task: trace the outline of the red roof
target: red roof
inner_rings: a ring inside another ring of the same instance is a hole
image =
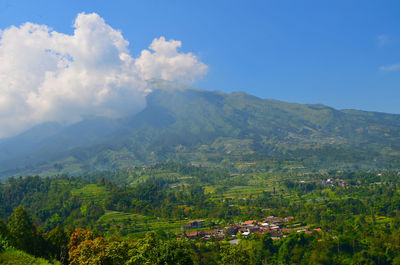
[[[193,231],[191,232],[187,232],[186,235],[189,236],[197,236],[197,231]]]

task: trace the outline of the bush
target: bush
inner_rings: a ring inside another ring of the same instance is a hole
[[[8,241],[5,239],[0,235],[0,252],[4,251],[5,250],[9,247]]]

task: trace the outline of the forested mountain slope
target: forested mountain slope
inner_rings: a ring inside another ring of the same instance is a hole
[[[226,165],[241,161],[258,161],[276,159],[294,159],[304,166],[331,168],[359,167],[363,168],[400,167],[400,115],[352,110],[338,110],[322,105],[310,105],[290,103],[260,98],[241,92],[228,94],[217,91],[210,91],[195,89],[164,81],[152,80],[153,92],[147,96],[147,107],[138,114],[122,119],[90,118],[69,126],[62,126],[51,123],[34,128],[20,135],[0,142],[0,170],[4,176],[15,174],[66,173],[76,173],[117,168],[126,168],[144,164],[168,160],[214,165]]]

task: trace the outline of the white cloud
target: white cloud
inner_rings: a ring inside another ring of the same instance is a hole
[[[154,53],[144,50],[138,59],[132,58],[128,49],[128,41],[124,39],[121,33],[111,27],[98,15],[81,13],[76,17],[73,35],[59,33],[44,25],[26,23],[19,27],[12,26],[0,32],[0,138],[13,135],[37,124],[47,121],[55,121],[68,124],[79,121],[86,116],[95,115],[116,117],[137,112],[145,107],[145,97],[149,92],[145,79],[160,78],[172,81],[190,82],[205,74],[207,67],[191,54],[179,53],[176,49],[182,45],[180,41],[166,41],[163,37],[154,40],[150,47]]]
[[[391,64],[393,65],[381,66],[379,69],[380,71],[385,72],[390,72],[399,71],[400,69],[400,64]]]
[[[154,39],[150,47],[153,52],[147,50],[143,50],[140,57],[135,61],[135,65],[146,79],[154,78],[155,77],[166,80],[177,81],[185,83],[192,83],[199,77],[203,76],[207,71],[207,66],[201,62],[198,61],[197,57],[190,53],[180,53],[176,50],[182,46],[181,42],[174,40],[166,41],[164,37],[160,37],[159,39]]]

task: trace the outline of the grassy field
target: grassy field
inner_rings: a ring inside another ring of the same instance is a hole
[[[24,252],[17,250],[13,249],[9,249],[3,252],[0,252],[0,264],[15,265],[50,265],[54,264],[55,265],[61,265],[61,263],[57,261],[55,262],[50,262],[44,259],[34,257]]]
[[[117,232],[128,233],[139,233],[154,230],[161,230],[176,233],[180,231],[180,227],[187,223],[187,220],[178,220],[162,218],[154,218],[146,216],[135,214],[126,213],[114,211],[107,211],[97,222],[99,226],[106,228],[110,231]]]
[[[108,192],[107,192],[105,187],[99,186],[95,184],[88,184],[83,187],[78,189],[73,189],[71,192],[73,196],[75,196],[79,197],[82,201],[87,202],[93,201],[100,204],[103,204],[108,195]]]

